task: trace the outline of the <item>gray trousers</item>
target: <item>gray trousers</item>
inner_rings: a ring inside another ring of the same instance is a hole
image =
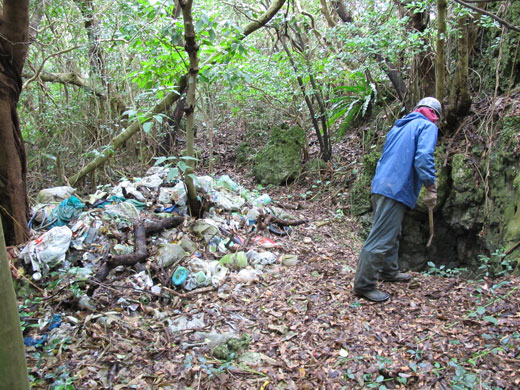
[[[382,277],[393,277],[399,272],[398,261],[399,237],[401,230],[401,225],[407,206],[397,201],[378,194],[372,194],[372,201],[374,212],[374,218],[372,228],[360,254],[354,282],[354,289],[361,292],[367,292],[375,289],[378,275]]]

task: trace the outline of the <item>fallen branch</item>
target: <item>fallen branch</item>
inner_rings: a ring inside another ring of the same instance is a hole
[[[278,207],[285,209],[298,210],[302,209],[303,208],[301,204],[300,203],[296,203],[296,205],[288,204],[283,204],[279,202],[275,202],[274,204]]]
[[[322,221],[316,223],[316,227],[321,227],[329,224],[335,221],[333,220],[335,219],[331,219]]]
[[[305,220],[289,221],[281,219],[275,216],[272,216],[271,214],[271,223],[275,223],[280,226],[296,226],[310,222],[308,221],[310,220]]]
[[[100,154],[84,167],[75,175],[70,178],[69,182],[71,186],[75,186],[78,181],[97,168],[102,165],[111,157],[115,154],[115,150],[119,148],[139,130],[141,126],[141,120],[137,120],[130,125],[130,126],[113,138]],[[154,115],[165,112],[171,105],[179,99],[185,89],[187,84],[185,77],[181,77],[179,84],[176,90],[167,95],[164,99],[143,116],[147,118],[151,118]]]
[[[209,286],[201,288],[198,288],[185,293],[180,293],[170,288],[163,286],[162,285],[162,289],[180,298],[186,298],[197,294],[209,292],[217,289],[216,288],[215,286]]]
[[[508,256],[510,254],[514,251],[519,247],[520,247],[520,241],[519,241],[515,244],[509,249],[505,252],[504,257]]]
[[[144,261],[147,257],[146,238],[147,235],[169,228],[175,227],[183,223],[185,217],[172,217],[161,221],[155,222],[151,222],[144,224],[134,223],[135,248],[134,253],[122,255],[109,255],[104,263],[96,274],[95,279],[97,282],[101,282],[105,280],[111,270],[116,267],[122,265],[127,266],[131,266]]]

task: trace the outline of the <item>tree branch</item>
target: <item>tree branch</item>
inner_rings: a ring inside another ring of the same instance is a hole
[[[513,30],[517,32],[520,32],[520,27],[518,27],[514,25],[492,13],[475,6],[469,4],[463,1],[459,0],[453,0],[457,3],[474,11],[488,16],[497,21],[502,25],[509,29]]]
[[[249,35],[260,28],[267,24],[282,7],[285,3],[286,0],[275,0],[263,15],[260,16],[258,20],[252,22],[245,26],[243,30],[243,35],[245,36]]]
[[[23,86],[23,89],[26,89],[29,84],[37,79],[43,68],[46,62],[51,58],[77,49],[82,46],[73,46],[75,47],[68,48],[51,54],[46,57],[45,57],[37,71],[35,72],[33,76],[26,81]]]
[[[114,154],[116,149],[122,145],[140,129],[141,123],[138,119],[122,132],[112,139],[110,143],[106,147],[104,151],[88,164],[69,180],[70,184],[73,186],[81,179],[96,168],[102,165]],[[182,77],[176,90],[167,95],[165,98],[144,115],[146,118],[163,112],[179,99],[186,87],[186,78]]]

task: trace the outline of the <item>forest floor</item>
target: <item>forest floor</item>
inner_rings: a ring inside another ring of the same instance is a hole
[[[270,249],[278,255],[291,254],[298,256],[298,262],[290,267],[277,263],[265,267],[257,281],[247,285],[231,276],[221,288],[205,288],[187,293],[173,290],[161,297],[141,291],[128,281],[133,270],[125,269],[111,274],[92,296],[93,306],[81,305],[78,298],[85,287],[71,284],[64,277],[54,274],[54,282],[45,285],[45,291],[21,289],[25,335],[41,333],[49,329],[27,326],[59,314],[62,323],[53,329],[48,343],[27,348],[27,360],[34,389],[71,389],[103,388],[108,389],[364,389],[520,389],[520,278],[505,276],[495,279],[464,280],[458,273],[434,268],[430,273],[413,273],[412,281],[400,284],[384,283],[379,287],[392,295],[386,303],[370,303],[352,295],[352,281],[361,244],[356,223],[338,209],[336,198],[344,182],[321,193],[318,185],[332,179],[324,175],[283,187],[266,189],[274,203],[300,207],[288,211],[308,223],[293,227],[291,234],[283,237],[265,234],[279,246]],[[246,187],[257,185],[229,160],[218,169]],[[225,356],[215,357],[215,346],[227,345]],[[313,190],[305,200],[297,195]],[[221,344],[230,336],[234,342]],[[43,283],[33,282],[42,289]]]

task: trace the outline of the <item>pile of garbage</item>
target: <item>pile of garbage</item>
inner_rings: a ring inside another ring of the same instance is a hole
[[[155,166],[148,170],[144,178],[122,179],[116,186],[104,185],[87,197],[80,197],[74,188],[67,186],[44,189],[38,195],[29,224],[34,238],[24,247],[19,256],[32,271],[32,279],[41,280],[52,270],[66,272],[82,280],[92,279],[108,257],[129,254],[135,251],[132,233],[135,225],[178,216],[184,216],[184,223],[174,228],[161,231],[149,238],[147,261],[154,265],[128,277],[128,282],[137,288],[159,294],[163,287],[179,290],[192,290],[203,287],[220,286],[231,276],[244,285],[260,281],[265,266],[278,262],[289,266],[298,262],[296,255],[284,254],[282,248],[269,237],[291,234],[290,223],[278,225],[265,216],[273,217],[277,221],[295,221],[294,217],[278,207],[274,207],[268,194],[249,190],[239,185],[227,175],[214,178],[210,176],[197,176],[194,181],[199,195],[207,200],[211,206],[201,219],[193,219],[188,216],[186,187],[181,176],[169,180],[170,167]],[[167,286],[152,274],[151,269],[160,269],[171,275]],[[267,225],[259,227],[260,220],[268,221]]]

